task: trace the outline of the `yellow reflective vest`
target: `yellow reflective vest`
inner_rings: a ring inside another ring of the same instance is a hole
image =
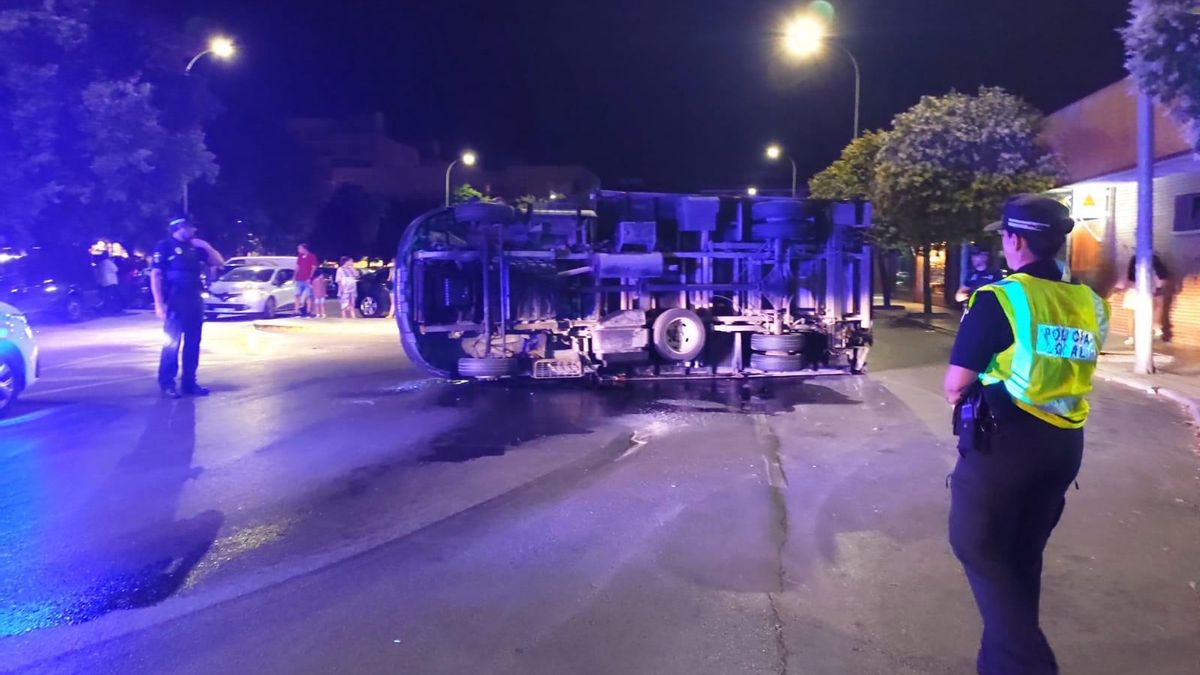
[[[981,287],[971,298],[970,307],[982,292],[995,294],[1010,325],[1014,338],[1013,344],[995,357],[980,378],[985,385],[1002,382],[1016,405],[1039,419],[1060,428],[1081,428],[1087,420],[1089,406],[1085,396],[1093,389],[1092,380],[1100,350],[1107,335],[1110,310],[1108,303],[1086,286],[1042,279],[1019,272],[1001,281]]]

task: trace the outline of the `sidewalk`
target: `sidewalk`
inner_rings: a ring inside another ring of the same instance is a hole
[[[1126,335],[1110,334],[1102,350],[1097,369],[1097,376],[1102,379],[1146,392],[1174,402],[1184,407],[1196,424],[1200,426],[1200,350],[1159,342],[1155,343],[1155,364],[1158,372],[1153,375],[1141,375],[1133,373],[1134,355],[1133,346],[1125,344]],[[957,311],[935,308],[935,315],[925,316],[917,303],[899,302],[896,310],[877,310],[881,317],[888,317],[949,335],[957,335],[960,315]]]

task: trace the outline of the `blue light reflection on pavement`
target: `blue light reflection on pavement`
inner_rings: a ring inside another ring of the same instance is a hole
[[[0,451],[0,639],[39,629],[89,621],[113,611],[154,605],[176,593],[215,540],[225,518],[215,510],[176,520],[176,509],[184,485],[202,470],[192,466],[195,443],[195,410],[192,403],[162,401],[132,428],[141,430],[129,453],[112,464],[79,465],[62,450],[85,442],[90,434],[111,432],[90,415],[56,415],[52,425],[33,423],[49,414],[49,409],[28,413],[4,428]],[[108,423],[121,415],[110,409],[103,418]],[[86,476],[93,469],[101,480],[91,483]]]

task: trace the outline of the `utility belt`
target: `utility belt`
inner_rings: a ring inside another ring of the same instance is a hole
[[[961,456],[971,452],[990,453],[992,438],[998,427],[997,419],[992,408],[985,395],[985,388],[978,380],[969,386],[960,400],[954,407],[952,423],[954,435],[958,437],[958,449]]]

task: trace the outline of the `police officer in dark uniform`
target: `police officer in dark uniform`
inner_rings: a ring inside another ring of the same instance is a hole
[[[1075,479],[1081,464],[1089,394],[1099,351],[1107,332],[1109,305],[1086,286],[1063,282],[1056,258],[1073,226],[1068,210],[1056,200],[1036,195],[1019,195],[1005,202],[1002,221],[987,229],[1002,232],[1004,253],[1013,275],[975,290],[956,338],[944,384],[947,399],[955,405],[955,430],[959,437],[960,458],[950,478],[952,494],[949,534],[952,549],[962,564],[983,620],[983,635],[976,665],[980,675],[1039,675],[1059,672],[1054,654],[1038,623],[1043,551],[1064,509],[1066,491]]]
[[[207,396],[210,391],[196,383],[204,314],[202,274],[208,267],[221,267],[224,263],[223,257],[208,243],[195,237],[196,227],[186,218],[177,218],[168,223],[169,236],[156,245],[152,256],[151,287],[157,316],[164,320],[164,330],[167,340],[161,354],[158,381],[164,396],[177,399],[182,395]],[[177,388],[175,379],[179,369],[179,355],[182,344],[183,356],[181,387]]]
[[[969,249],[971,267],[956,294],[957,302],[966,303],[977,289],[1002,279],[1004,274],[992,265],[992,254],[990,249],[976,244]]]

